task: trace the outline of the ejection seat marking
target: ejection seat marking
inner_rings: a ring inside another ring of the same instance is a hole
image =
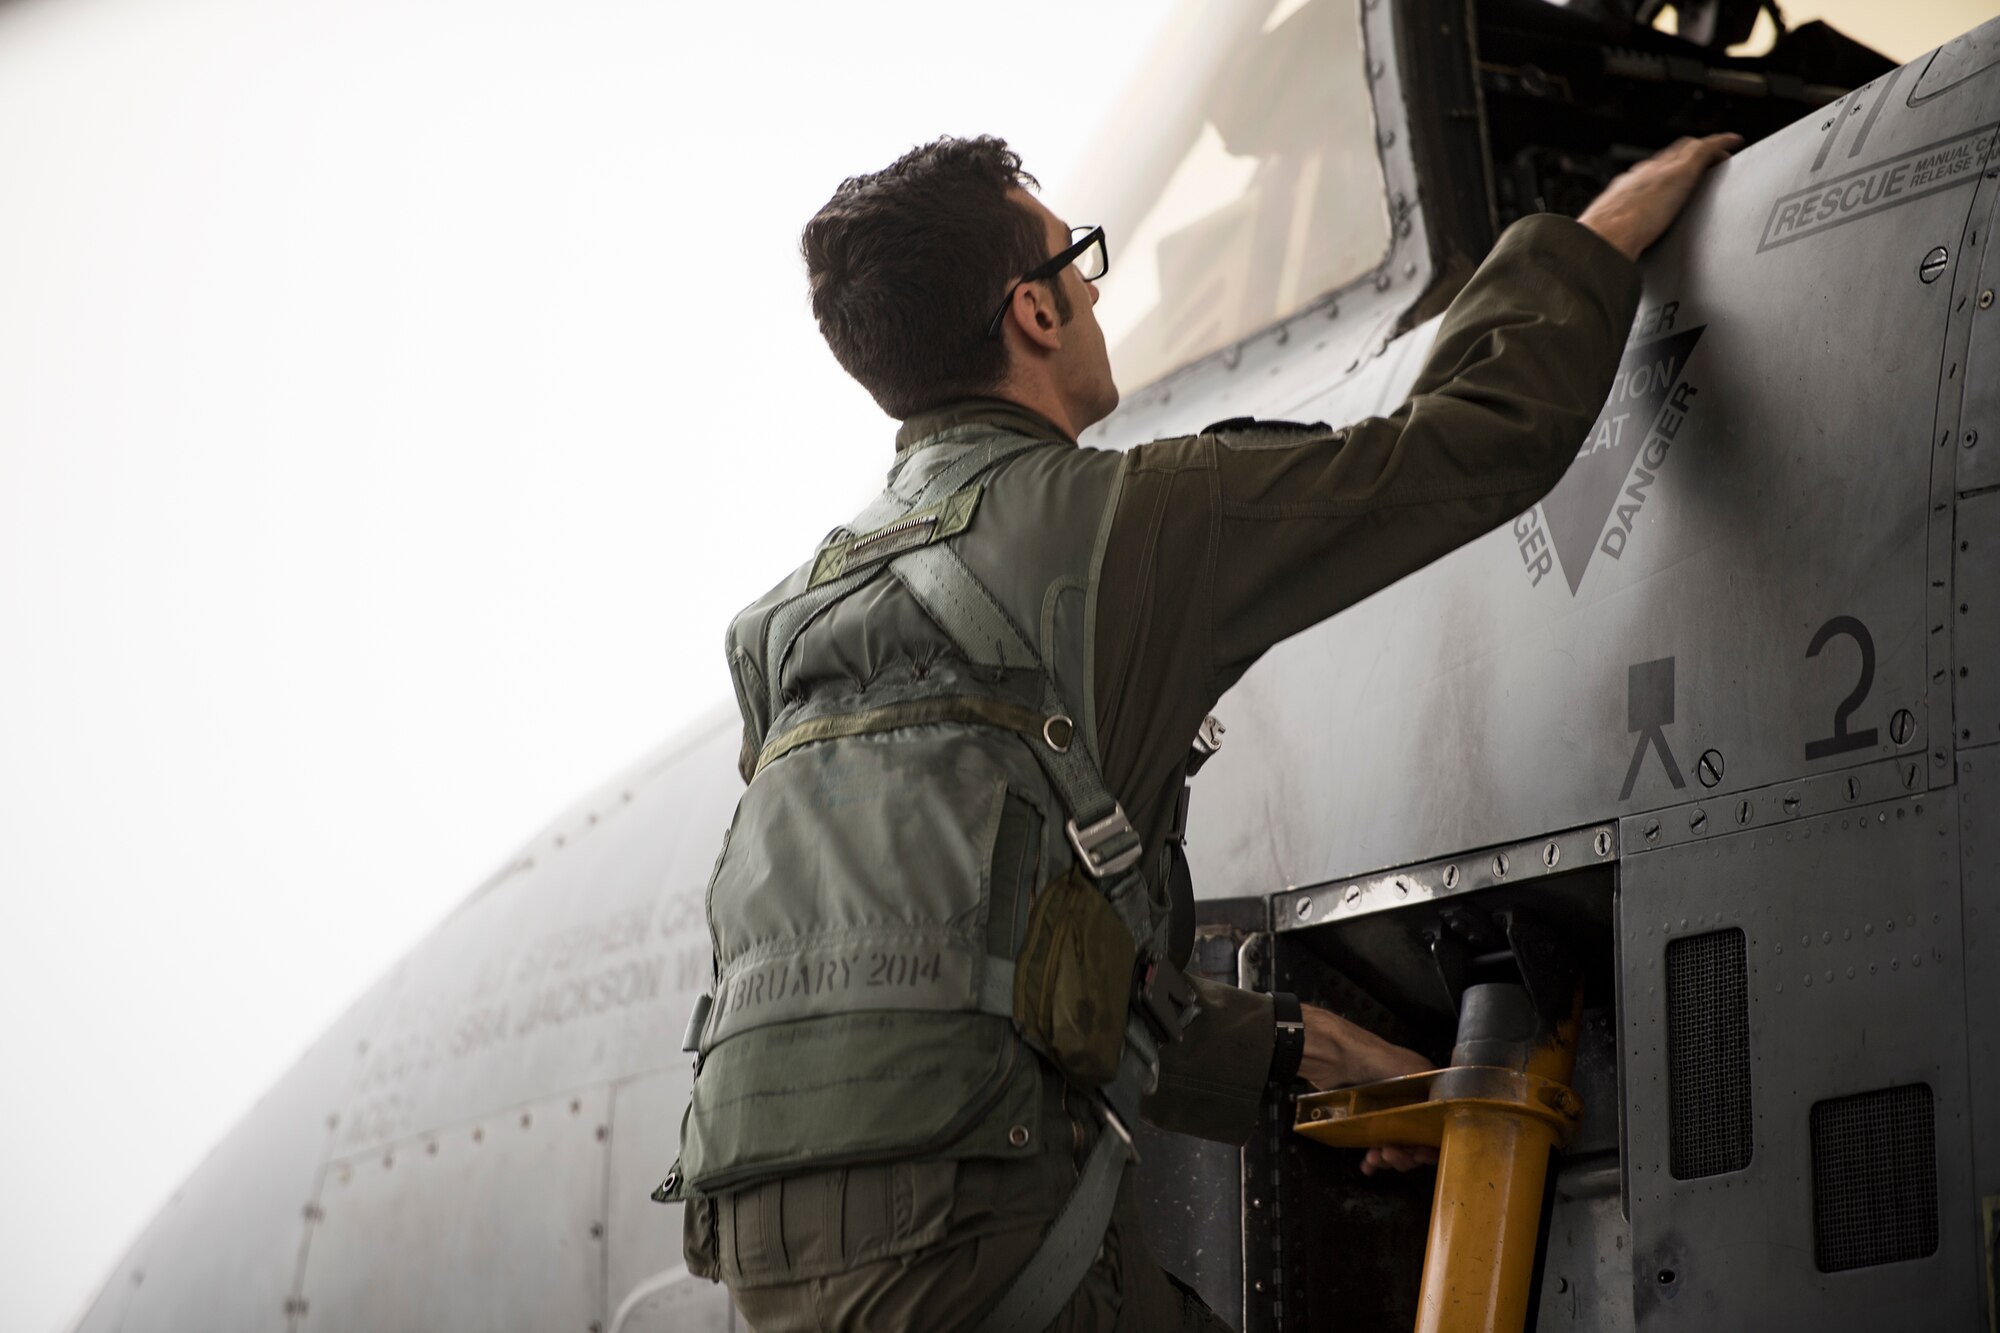
[[[1628,347],[1614,378],[1612,388],[1574,463],[1540,506],[1555,553],[1574,598],[1593,555],[1601,551],[1613,560],[1622,558],[1644,504],[1698,391],[1682,376],[1706,325],[1699,325]],[[1518,524],[1515,531],[1532,584],[1539,584],[1546,567],[1527,550],[1528,536]],[[1669,322],[1679,302],[1669,302],[1659,310]]]
[[[1888,74],[1887,79],[1878,93],[1871,94],[1872,103],[1857,135],[1847,154],[1850,159],[1858,156],[1866,142],[1883,108],[1888,102],[1899,79],[1907,66],[1898,66]]]
[[[1979,172],[2000,150],[2000,122],[1947,137],[1902,154],[1786,194],[1773,201],[1757,250],[1758,254],[1869,217],[1938,192],[1976,181]]]
[[[1855,92],[1850,92],[1842,97],[1835,105],[1832,112],[1833,120],[1822,129],[1826,136],[1812,165],[1811,171],[1816,174],[1825,164],[1844,124],[1854,105]]]
[[[1833,639],[1843,636],[1852,639],[1860,649],[1860,672],[1855,688],[1835,707],[1831,736],[1808,742],[1804,748],[1804,758],[1810,762],[1853,751],[1872,748],[1879,742],[1876,728],[1855,732],[1848,731],[1848,720],[1870,693],[1875,673],[1875,645],[1866,625],[1854,616],[1840,615],[1829,620],[1815,633],[1805,654],[1808,659],[1816,658]]]
[[[1639,735],[1620,793],[1619,801],[1631,800],[1648,748],[1656,748],[1670,783],[1676,791],[1685,788],[1684,779],[1663,730],[1675,721],[1675,657],[1665,658],[1633,664],[1628,670],[1628,730]]]

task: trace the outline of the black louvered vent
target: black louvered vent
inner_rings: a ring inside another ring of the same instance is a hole
[[[1820,1102],[1810,1112],[1816,1265],[1823,1273],[1925,1257],[1935,1252],[1940,1237],[1933,1094],[1928,1086],[1920,1084],[1891,1088]]]
[[[1671,1174],[1677,1179],[1686,1180],[1744,1169],[1753,1155],[1745,936],[1739,928],[1674,939],[1666,948]]]

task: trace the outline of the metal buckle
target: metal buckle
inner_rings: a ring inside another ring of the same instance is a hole
[[[713,1007],[714,997],[709,993],[702,993],[696,999],[684,1034],[682,1052],[693,1053],[700,1051],[701,1040]]]
[[[1114,801],[1113,811],[1102,820],[1080,829],[1074,818],[1066,821],[1066,833],[1084,868],[1095,879],[1120,873],[1137,864],[1143,852],[1143,846],[1121,806]],[[1107,859],[1097,856],[1097,849],[1122,834],[1133,834],[1134,846]]]
[[[1221,749],[1226,728],[1215,716],[1209,715],[1204,718],[1191,745],[1190,753],[1185,770],[1186,777],[1192,778],[1210,758]]]
[[[1123,1120],[1106,1099],[1100,1098],[1097,1102],[1097,1108],[1107,1128],[1121,1140],[1132,1162],[1137,1163],[1140,1158],[1133,1135]]]

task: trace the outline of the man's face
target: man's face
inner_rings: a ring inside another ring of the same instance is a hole
[[[1119,402],[1119,392],[1113,378],[1103,333],[1095,318],[1094,307],[1099,295],[1096,285],[1082,279],[1074,264],[1066,266],[1050,283],[1060,282],[1071,306],[1071,318],[1063,327],[1063,345],[1051,360],[1057,388],[1071,408],[1073,426],[1079,432],[1109,415]],[[1015,198],[1043,221],[1046,254],[1053,257],[1071,244],[1069,224],[1024,190],[1014,190]]]

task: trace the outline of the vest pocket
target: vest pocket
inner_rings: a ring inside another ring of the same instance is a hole
[[[1015,1019],[1029,1039],[1047,1053],[1070,1079],[1087,1087],[1105,1084],[1117,1073],[1137,949],[1128,929],[1093,883],[1074,866],[1044,889],[1031,908],[1027,939],[1016,967]]]
[[[944,1239],[952,1214],[959,1163],[947,1158],[804,1172],[757,1184],[704,1201],[714,1207],[718,1274],[735,1289],[785,1284],[847,1271],[859,1265],[908,1254]]]
[[[1004,816],[1021,802],[1009,797],[1031,759],[991,751],[956,728],[934,726],[836,741],[794,752],[768,765],[745,794],[708,898],[718,958],[717,991],[703,1042],[704,1052],[752,1029],[845,1013],[894,1011],[977,1012],[988,963],[993,868]],[[1013,856],[1023,856],[1019,814],[1010,824]],[[1000,909],[1012,911],[1014,885],[1009,883]]]
[[[696,1079],[683,1132],[681,1159],[689,1193],[711,1194],[802,1170],[928,1154],[947,1156],[1019,1156],[1025,1150],[1007,1139],[1008,1127],[1028,1122],[1040,1094],[1036,1060],[1024,1051],[1007,1018],[971,1013],[890,1012],[841,1014],[752,1030],[715,1046]]]

